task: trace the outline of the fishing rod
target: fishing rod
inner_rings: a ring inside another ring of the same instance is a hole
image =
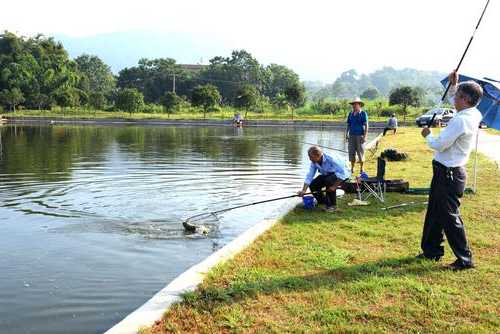
[[[286,199],[297,197],[301,197],[307,195],[309,195],[320,192],[322,191],[318,191],[314,192],[305,193],[301,196],[302,195],[297,194],[281,197],[265,200],[244,204],[228,208],[210,212],[207,212],[195,215],[188,218],[184,221],[182,223],[186,231],[191,232],[195,232],[199,224],[193,224],[193,221],[201,221],[206,220],[214,216],[217,220],[217,214],[218,214],[233,210],[240,208],[251,206],[259,204],[281,200]]]
[[[476,26],[463,54],[454,72],[458,72],[459,69],[461,65],[470,46],[476,32],[481,22],[485,12],[489,4],[490,0],[487,0],[487,2],[478,21]],[[444,93],[441,99],[440,104],[442,104],[445,99],[448,92],[451,86],[451,80],[449,80],[449,81],[446,88]],[[435,112],[431,120],[428,124],[428,127],[432,126],[432,122],[434,121],[436,114]]]
[[[397,204],[399,205],[388,206],[390,207],[386,207],[380,208],[383,210],[388,210],[396,208],[398,208],[411,205],[423,205],[428,203],[426,202],[416,202],[412,201],[412,202]]]
[[[300,141],[300,143],[316,146],[317,146],[328,149],[336,151],[339,151],[345,153],[349,153],[346,151],[341,149],[337,149],[321,145],[313,143],[306,142]]]
[[[300,143],[317,146],[328,149],[342,152],[343,153],[348,153],[348,151],[333,148],[317,144],[305,142],[300,141],[302,142]],[[374,156],[377,150],[377,147],[375,147],[375,150],[369,149],[367,149],[371,152],[371,156],[366,160],[369,161],[374,157]],[[345,147],[345,142],[344,145]]]

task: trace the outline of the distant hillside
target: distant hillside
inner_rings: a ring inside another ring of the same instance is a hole
[[[351,98],[355,95],[360,96],[367,88],[376,88],[382,96],[388,96],[391,90],[398,87],[405,86],[421,87],[426,93],[427,100],[436,100],[443,91],[439,81],[446,76],[446,73],[442,73],[434,71],[421,71],[414,69],[407,68],[399,70],[389,67],[385,67],[372,73],[359,75],[355,70],[349,70],[342,73],[333,84],[323,86],[320,90],[317,86],[305,86],[312,88],[308,90],[308,97],[311,99],[325,98],[336,99]]]
[[[87,37],[71,37],[63,35],[54,35],[55,39],[61,41],[72,59],[85,53],[97,56],[110,66],[115,74],[125,67],[136,66],[139,59],[144,58],[174,58],[178,64],[192,64],[207,63],[213,57],[230,54],[232,50],[222,41],[218,41],[215,35],[206,36],[199,34],[148,32],[134,31],[103,34]],[[408,68],[399,70],[389,67],[385,67],[372,73],[359,75],[356,70],[349,70],[342,73],[333,84],[325,85],[317,81],[305,82],[308,98],[312,99],[325,98],[329,99],[350,98],[356,95],[360,95],[368,88],[375,87],[384,96],[388,96],[391,89],[405,85],[422,87],[427,94],[427,100],[436,100],[441,92],[439,81],[447,74],[433,71],[421,71]]]
[[[202,62],[206,64],[208,60],[216,56],[230,54],[231,50],[222,47],[223,43],[214,42],[214,36],[206,37],[206,36],[183,33],[134,32],[119,32],[86,37],[71,37],[63,35],[54,35],[55,39],[62,42],[72,59],[84,53],[94,55],[96,55],[109,65],[114,73],[116,73],[123,68],[137,65],[138,60],[142,58],[173,58],[179,63],[183,63],[196,64]]]

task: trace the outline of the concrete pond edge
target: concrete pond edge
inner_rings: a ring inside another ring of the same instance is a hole
[[[128,126],[132,125],[145,126],[167,126],[171,125],[176,126],[232,126],[231,120],[201,119],[196,119],[192,120],[186,119],[171,120],[167,119],[127,119],[117,118],[113,119],[99,118],[94,119],[90,118],[70,118],[48,117],[6,116],[6,123],[17,124],[35,124],[40,125],[44,124],[53,125],[105,125]],[[345,129],[346,121],[314,120],[246,120],[244,127],[289,127],[328,128],[340,128]],[[384,129],[386,122],[370,122],[370,128]]]
[[[145,303],[127,316],[121,321],[105,332],[105,334],[136,334],[141,328],[151,326],[158,320],[160,320],[164,313],[175,303],[182,301],[182,294],[194,291],[203,280],[209,271],[216,266],[232,258],[248,246],[261,235],[273,226],[285,215],[297,205],[297,201],[293,201],[284,205],[278,210],[282,213],[276,217],[271,219],[266,219],[249,228],[235,239],[199,263],[191,267],[177,277]],[[366,149],[370,149],[377,146],[383,134],[379,134],[378,136],[365,145]]]
[[[136,334],[141,328],[151,326],[158,320],[160,320],[164,313],[175,303],[182,301],[182,295],[187,292],[193,292],[204,279],[207,273],[216,266],[232,258],[248,246],[256,239],[274,225],[285,215],[299,203],[293,200],[291,203],[283,205],[280,209],[281,214],[277,218],[266,219],[249,228],[235,239],[199,263],[191,267],[177,277],[144,304],[131,313],[118,323],[104,333],[107,334]]]

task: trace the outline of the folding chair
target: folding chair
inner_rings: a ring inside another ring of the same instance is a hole
[[[374,178],[369,178],[365,179],[359,178],[359,182],[361,185],[360,200],[364,200],[362,199],[363,194],[366,194],[365,200],[367,200],[371,195],[377,199],[383,204],[385,200],[384,195],[386,191],[385,176],[385,171],[386,161],[378,156],[377,161],[377,176]]]

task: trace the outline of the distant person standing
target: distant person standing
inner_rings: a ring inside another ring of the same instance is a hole
[[[351,103],[352,109],[347,118],[346,137],[348,141],[348,150],[349,160],[351,163],[351,173],[353,173],[357,155],[360,165],[360,173],[363,173],[364,155],[364,144],[365,144],[368,132],[368,116],[366,112],[361,109],[365,105],[360,98],[356,97]]]
[[[385,136],[387,131],[389,130],[393,130],[393,134],[396,134],[398,123],[397,118],[396,118],[394,113],[392,113],[391,116],[388,121],[387,125],[384,129],[383,134],[383,136]]]
[[[482,115],[476,108],[483,94],[481,86],[475,82],[471,81],[463,82],[457,86],[458,74],[454,70],[449,76],[450,88],[453,103],[457,112],[456,116],[451,119],[446,127],[437,135],[433,135],[428,127],[423,128],[421,134],[426,140],[429,147],[435,151],[432,163],[433,173],[427,209],[424,224],[421,245],[422,253],[416,257],[422,259],[429,259],[437,261],[444,255],[444,248],[442,244],[445,236],[457,260],[448,266],[452,269],[459,270],[473,268],[472,254],[467,241],[464,224],[459,212],[460,200],[465,190],[466,178],[466,165],[472,150]]]

